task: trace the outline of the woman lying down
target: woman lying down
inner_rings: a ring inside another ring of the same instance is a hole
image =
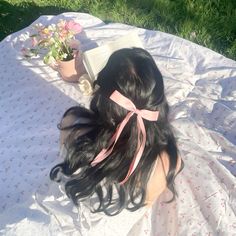
[[[51,180],[57,182],[43,195],[38,194],[38,201],[40,205],[55,217],[64,234],[73,235],[102,235],[106,236],[147,235],[229,235],[231,228],[226,228],[227,224],[236,224],[235,215],[235,209],[229,200],[233,195],[229,191],[234,181],[218,162],[207,156],[200,156],[191,141],[178,140],[182,150],[178,149],[176,139],[168,118],[169,107],[165,96],[163,78],[152,57],[147,51],[139,48],[119,50],[112,54],[103,70],[99,74],[95,84],[96,90],[92,98],[89,110],[81,106],[73,107],[67,110],[58,126],[61,131],[61,153],[64,161],[52,168],[50,175]],[[225,176],[224,185],[218,181],[220,175]],[[222,207],[222,200],[227,205],[227,209]],[[211,197],[212,193],[216,193],[215,197]],[[52,194],[53,199],[46,196]]]

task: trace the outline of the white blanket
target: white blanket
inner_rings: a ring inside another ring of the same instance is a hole
[[[42,16],[36,21],[45,24],[54,23],[63,18],[67,19],[76,18],[84,28],[84,33],[78,36],[81,41],[82,50],[86,50],[126,34],[130,31],[137,31],[146,49],[151,53],[163,75],[167,98],[171,106],[171,113],[170,117],[175,128],[182,157],[185,163],[184,171],[176,178],[176,186],[179,196],[177,200],[170,204],[165,204],[162,200],[168,200],[168,191],[164,192],[152,208],[135,224],[127,235],[162,235],[236,235],[236,87],[236,62],[226,58],[210,50],[169,34],[134,27],[128,25],[115,23],[105,24],[99,19],[90,15],[81,13],[67,13],[56,16]],[[57,73],[43,63],[40,58],[27,61],[22,58],[20,50],[29,32],[30,26],[5,38],[0,44],[0,66],[1,70],[0,79],[0,219],[0,235],[80,235],[78,230],[73,225],[74,220],[67,222],[66,226],[70,225],[70,232],[66,231],[66,227],[61,227],[60,220],[54,215],[41,208],[35,200],[35,193],[41,184],[47,181],[50,169],[60,161],[58,155],[58,140],[59,132],[56,127],[64,111],[77,103],[89,105],[89,98],[82,95],[77,85],[69,84],[61,80]],[[114,235],[112,229],[103,230],[101,225],[93,235]],[[59,211],[58,216],[63,213]]]

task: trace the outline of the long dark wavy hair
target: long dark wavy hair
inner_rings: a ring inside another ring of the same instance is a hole
[[[66,111],[62,119],[69,115],[71,115],[77,118],[74,123],[66,126],[59,124],[59,129],[64,130],[70,130],[70,133],[66,140],[65,145],[67,152],[64,161],[53,168],[50,173],[50,179],[57,181],[61,181],[59,172],[68,177],[65,186],[65,190],[68,197],[72,199],[75,204],[96,195],[98,200],[98,204],[90,209],[94,212],[104,212],[108,215],[116,215],[124,209],[134,211],[145,205],[147,184],[154,167],[157,158],[160,158],[161,153],[166,152],[169,158],[169,169],[166,179],[168,188],[173,193],[172,202],[175,198],[177,193],[174,186],[175,172],[177,164],[178,155],[178,151],[175,138],[170,124],[168,118],[169,107],[164,92],[163,78],[152,57],[148,52],[140,48],[133,48],[131,49],[122,49],[115,52],[111,55],[106,65],[99,74],[95,82],[97,89],[91,101],[89,110],[81,106],[73,107]],[[138,109],[145,109],[155,111],[159,111],[159,118],[156,122],[144,120],[147,136],[145,148],[138,166],[125,184],[119,184],[125,177],[135,154],[137,143],[137,136],[136,115],[133,115],[125,127],[110,156],[95,166],[91,166],[91,162],[102,149],[107,147],[108,143],[120,122],[124,119],[128,111],[110,100],[109,97],[115,89],[132,101]],[[83,128],[87,129],[87,132],[79,133]]]

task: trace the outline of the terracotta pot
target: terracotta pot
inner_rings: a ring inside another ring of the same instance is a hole
[[[85,73],[85,69],[82,62],[82,58],[78,52],[77,54],[74,59],[73,59],[69,61],[58,61],[57,64],[57,68],[63,80],[67,81],[68,82],[78,82],[79,79],[81,75]]]

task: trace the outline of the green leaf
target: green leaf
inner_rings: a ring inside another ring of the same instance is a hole
[[[37,34],[34,34],[30,35],[31,38],[36,37],[39,35]]]
[[[43,60],[44,63],[47,64],[49,63],[49,57],[51,56],[47,55],[46,55]]]

